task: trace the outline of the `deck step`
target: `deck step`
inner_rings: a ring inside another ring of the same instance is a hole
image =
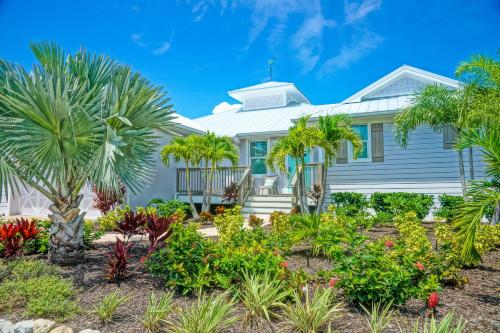
[[[268,208],[258,207],[247,207],[245,206],[241,211],[242,214],[271,214],[276,211],[282,211],[287,213],[291,211],[291,208],[278,208],[272,207]]]
[[[290,195],[272,195],[268,196],[260,195],[252,195],[247,198],[247,202],[255,202],[253,201],[260,202],[288,202],[292,203],[293,199],[294,198]]]
[[[292,202],[280,202],[276,201],[272,202],[262,201],[247,201],[244,206],[246,207],[257,208],[265,208],[286,209],[290,209],[293,207]]]

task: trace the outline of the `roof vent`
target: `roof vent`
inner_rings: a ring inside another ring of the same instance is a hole
[[[262,95],[249,97],[244,98],[244,109],[249,110],[262,109],[276,107],[281,107],[285,106],[285,101],[284,94],[281,93],[277,94]]]

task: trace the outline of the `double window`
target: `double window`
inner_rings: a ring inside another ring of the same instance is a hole
[[[354,131],[358,133],[362,141],[363,147],[362,151],[358,154],[357,159],[354,159],[354,154],[352,145],[350,145],[349,150],[349,160],[354,162],[357,161],[368,161],[370,158],[370,153],[371,149],[370,144],[370,130],[368,125],[353,125],[352,127]]]
[[[253,175],[262,175],[267,173],[267,168],[265,162],[267,156],[268,150],[268,143],[267,139],[262,141],[250,141],[249,150],[250,148],[250,159],[251,171]]]

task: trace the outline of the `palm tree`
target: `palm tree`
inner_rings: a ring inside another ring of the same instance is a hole
[[[190,179],[190,170],[189,165],[199,165],[200,155],[197,147],[199,135],[191,135],[185,138],[181,137],[176,137],[168,144],[163,147],[161,154],[162,161],[168,168],[171,155],[177,163],[184,162],[185,166],[185,173],[186,183],[190,205],[193,217],[195,220],[199,220],[199,215],[193,201]]]
[[[150,179],[154,166],[153,153],[157,145],[154,130],[167,128],[170,124],[170,107],[161,88],[153,85],[140,75],[104,56],[89,53],[83,48],[72,55],[66,55],[62,48],[53,43],[44,42],[30,45],[38,63],[29,71],[15,64],[0,59],[0,189],[9,187],[15,191],[21,186],[29,185],[47,197],[52,203],[49,216],[51,220],[49,257],[54,263],[69,264],[79,262],[83,257],[83,220],[86,213],[81,213],[80,204],[83,198],[81,191],[88,183],[93,184],[100,190],[118,191],[122,181],[133,193],[140,190]]]
[[[442,85],[435,84],[431,84],[423,87],[411,100],[411,105],[401,113],[396,116],[394,130],[396,139],[403,147],[407,146],[410,135],[417,127],[424,125],[430,126],[435,131],[442,131],[445,126],[451,126],[459,138],[463,131],[468,128],[467,119],[468,103],[466,103],[468,90],[464,89],[451,90]],[[465,195],[466,186],[464,166],[463,150],[458,148],[459,168],[463,194]],[[472,161],[472,155],[469,160]]]
[[[317,146],[321,143],[323,138],[318,128],[314,127],[308,127],[307,123],[310,117],[304,116],[299,118],[294,126],[289,129],[288,135],[277,140],[266,158],[266,165],[273,171],[277,168],[285,173],[287,172],[286,163],[288,157],[292,157],[295,162],[295,169],[297,180],[297,200],[303,213],[309,211],[306,197],[305,180],[304,169],[305,171],[305,155],[308,150]]]
[[[299,241],[305,242],[309,249],[307,253],[306,260],[306,265],[308,269],[310,266],[310,259],[313,255],[318,253],[318,248],[313,245],[314,241],[315,241],[319,234],[322,221],[321,217],[315,214],[297,214],[292,216],[290,221],[293,226],[293,235],[294,240]]]
[[[200,144],[201,150],[201,154],[200,159],[205,161],[205,165],[209,169],[207,190],[204,194],[203,203],[203,211],[209,212],[211,206],[211,202],[213,189],[213,177],[216,170],[224,160],[228,160],[234,166],[238,163],[239,157],[239,151],[237,146],[233,143],[231,138],[227,136],[218,136],[210,132],[203,136]]]
[[[354,156],[357,156],[363,150],[363,144],[359,135],[351,128],[351,117],[343,113],[338,115],[319,116],[319,129],[323,137],[323,139],[319,145],[324,151],[324,172],[322,173],[321,186],[322,190],[316,210],[316,214],[320,214],[323,210],[326,189],[327,175],[327,171],[340,148],[345,140],[351,143],[353,147]]]
[[[457,235],[462,245],[461,252],[462,259],[467,263],[472,263],[480,259],[480,255],[475,248],[475,240],[478,228],[487,210],[494,206],[494,211],[491,223],[497,224],[500,213],[500,130],[498,127],[479,130],[466,130],[457,145],[461,148],[476,146],[482,154],[485,165],[485,173],[489,180],[472,181],[467,191],[467,199],[464,205],[459,212],[459,216],[455,224],[457,228]]]

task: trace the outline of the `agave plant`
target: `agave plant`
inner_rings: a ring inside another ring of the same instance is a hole
[[[285,304],[283,307],[284,312],[283,317],[285,321],[285,325],[290,328],[295,332],[302,333],[318,333],[323,327],[327,326],[334,317],[341,309],[341,303],[334,303],[334,288],[317,289],[312,297],[310,297],[308,288],[306,288],[305,296],[305,300],[303,301],[299,293],[295,292],[293,296],[293,304]]]
[[[239,296],[246,309],[245,322],[253,328],[262,320],[272,325],[271,318],[277,316],[275,310],[284,304],[282,302],[291,292],[285,288],[284,282],[278,280],[271,276],[266,272],[261,275],[249,275],[246,271],[243,275],[243,280]]]
[[[62,264],[80,263],[84,255],[82,231],[85,213],[81,213],[80,206],[83,199],[82,189],[89,184],[95,185],[98,189],[116,192],[120,190],[120,181],[134,194],[150,181],[155,162],[152,156],[158,144],[155,130],[169,128],[171,108],[161,88],[153,85],[139,74],[104,56],[90,53],[83,48],[74,54],[67,55],[62,48],[53,43],[32,43],[31,48],[38,63],[28,70],[19,65],[0,59],[0,191],[9,188],[16,192],[20,186],[27,185],[39,192],[50,200],[51,219],[49,256],[52,261]]]
[[[177,316],[174,320],[168,321],[169,332],[182,333],[214,333],[222,331],[236,322],[239,318],[231,314],[236,303],[234,299],[229,297],[230,290],[211,298],[200,292],[197,301],[189,307],[180,309]]]

